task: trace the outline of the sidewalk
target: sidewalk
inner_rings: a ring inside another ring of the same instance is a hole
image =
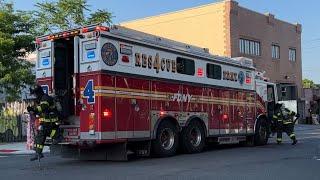
[[[32,150],[27,150],[27,147],[26,142],[17,142],[13,143],[8,143],[0,144],[0,155],[9,155],[18,154],[22,155],[27,154],[32,154],[35,152]],[[43,151],[44,153],[49,152],[49,147],[45,146],[44,150]]]
[[[295,131],[303,131],[307,130],[320,129],[320,125],[315,125],[301,124],[296,124],[295,127]]]

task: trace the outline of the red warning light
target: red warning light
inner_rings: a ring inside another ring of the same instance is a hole
[[[122,56],[122,62],[129,63],[129,57],[127,56]]]
[[[103,117],[107,118],[112,116],[112,112],[108,109],[105,109],[103,112]]]
[[[88,28],[86,27],[85,26],[82,30],[82,33],[87,33],[88,32]]]
[[[251,78],[249,77],[247,77],[245,81],[246,81],[246,84],[251,84]]]
[[[224,119],[222,120],[227,120],[228,119],[228,115],[226,114],[224,114],[222,118]]]
[[[203,77],[203,68],[198,68],[197,73],[198,77]]]

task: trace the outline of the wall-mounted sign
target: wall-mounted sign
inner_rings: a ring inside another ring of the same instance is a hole
[[[96,49],[96,43],[89,43],[91,44],[86,44],[85,47],[86,50],[89,50]]]
[[[43,60],[42,58],[42,66],[48,66],[50,63],[48,58],[44,58]]]
[[[50,68],[51,66],[51,59],[49,58],[40,58],[39,67],[40,68]]]
[[[92,51],[88,51],[87,54],[87,58],[90,59],[94,59],[95,57],[95,51],[91,50]]]
[[[132,54],[132,46],[127,45],[123,44],[120,44],[120,53],[123,54],[131,56]]]
[[[45,58],[50,57],[50,52],[52,51],[45,51],[40,53],[41,58]]]

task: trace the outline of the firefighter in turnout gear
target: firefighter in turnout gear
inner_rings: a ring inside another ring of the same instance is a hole
[[[296,115],[296,113],[284,107],[284,106],[285,105],[277,103],[275,108],[275,112],[273,116],[273,118],[276,124],[277,128],[277,143],[280,144],[281,144],[282,140],[282,133],[285,132],[292,140],[292,145],[295,145],[297,142],[296,135],[295,137],[294,130],[294,118]]]
[[[30,87],[30,94],[35,95],[36,97],[35,104],[36,105],[27,107],[28,112],[33,114],[39,118],[40,124],[38,128],[36,137],[35,138],[35,142],[34,149],[36,153],[35,156],[30,159],[32,161],[43,158],[44,157],[42,153],[43,150],[46,137],[50,136],[52,139],[56,139],[58,136],[58,127],[59,129],[58,122],[58,114],[57,107],[56,107],[54,99],[48,95],[44,93],[42,87],[39,85],[32,89]]]

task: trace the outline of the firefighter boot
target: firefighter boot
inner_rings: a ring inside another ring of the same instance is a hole
[[[292,145],[298,144],[297,143],[298,141],[297,140],[294,133],[293,132],[290,136],[290,137],[292,140]]]
[[[291,140],[293,140],[292,145],[298,144],[296,143],[298,142],[296,138],[295,137]]]
[[[298,141],[296,139],[292,142],[292,146],[293,145],[297,144]]]
[[[282,142],[282,139],[278,138],[277,139],[277,143],[279,146]]]
[[[31,159],[30,157],[30,161],[34,161],[42,158],[45,156],[41,153],[36,153]]]

